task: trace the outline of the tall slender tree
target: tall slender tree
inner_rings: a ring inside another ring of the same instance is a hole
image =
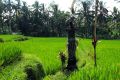
[[[8,0],[8,6],[7,4],[9,16],[8,17],[8,27],[9,33],[12,33],[12,28],[11,30],[12,24],[11,25],[12,21],[12,7],[11,0]]]
[[[4,29],[3,31],[4,28],[3,27],[3,14],[2,16],[3,10],[3,4],[2,0],[0,0],[0,33],[3,33]]]
[[[91,35],[89,35],[91,31],[89,30],[91,30],[91,26],[93,18],[93,15],[91,13],[92,11],[90,9],[93,1],[83,1],[82,4],[83,8],[83,12],[82,10],[84,17],[83,19],[84,23],[84,30],[85,34],[84,32],[86,38],[90,36]]]
[[[93,42],[92,42],[94,49],[94,66],[96,67],[97,66],[96,57],[96,47],[97,41],[96,30],[97,24],[97,20],[98,16],[97,18],[98,12],[98,5],[99,1],[97,0],[95,2],[95,21],[93,31]]]

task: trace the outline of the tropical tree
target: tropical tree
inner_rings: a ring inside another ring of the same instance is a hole
[[[82,4],[83,8],[83,12],[84,18],[83,17],[84,25],[84,29],[83,29],[85,33],[84,32],[85,36],[86,37],[90,37],[90,35],[89,35],[91,31],[91,27],[93,20],[93,15],[91,10],[90,10],[92,3],[92,1],[83,1]]]
[[[119,39],[120,37],[119,38],[120,34],[120,11],[118,11],[118,10],[115,6],[113,9],[112,16],[111,21],[110,19],[108,26],[109,24],[109,27],[111,34],[110,34],[113,39]]]
[[[24,3],[23,1],[23,5],[21,9],[21,15],[19,23],[19,28],[22,33],[22,34],[27,35],[29,34],[29,12],[28,8],[25,1]]]
[[[12,20],[12,7],[11,0],[8,0],[7,8],[8,10],[9,15],[8,16],[8,27],[9,33],[12,33],[12,28],[11,30],[12,24],[11,26]]]
[[[97,24],[97,20],[98,16],[97,18],[98,12],[98,2],[99,4],[98,0],[96,0],[95,3],[95,21],[93,31],[93,42],[92,42],[94,49],[94,66],[96,67],[97,66],[96,57],[96,49],[97,39],[96,30]]]
[[[109,35],[108,37],[109,32],[107,24],[108,20],[107,22],[108,15],[108,11],[105,7],[103,2],[101,1],[99,2],[98,11],[99,11],[97,20],[98,22],[97,28],[97,32],[98,38],[105,38],[106,39],[110,37]],[[103,37],[103,35],[104,35],[104,36]]]
[[[3,17],[2,12],[3,14],[3,8],[4,6],[2,0],[0,0],[0,33],[3,33],[4,29],[3,31],[4,28],[3,27]]]

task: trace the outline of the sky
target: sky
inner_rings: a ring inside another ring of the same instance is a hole
[[[35,1],[39,1],[39,3],[45,3],[46,7],[47,6],[52,2],[54,1],[54,2],[59,5],[59,9],[66,11],[69,11],[73,0],[21,0],[27,2],[28,5],[30,5],[34,3]],[[106,8],[110,11],[112,11],[114,6],[117,6],[115,7],[119,8],[120,11],[120,3],[116,2],[113,0],[101,0],[105,2]]]

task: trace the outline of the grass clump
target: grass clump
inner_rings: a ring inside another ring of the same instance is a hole
[[[42,66],[39,62],[36,62],[32,65],[27,65],[25,66],[25,70],[24,70],[27,75],[27,80],[41,80],[45,75],[45,74],[44,70]]]
[[[0,35],[0,38],[4,40],[4,42],[11,42],[13,39],[18,37],[22,35]]]
[[[0,73],[0,80],[42,80],[46,74],[45,73],[44,69],[39,59],[38,58],[38,57],[32,55],[26,54],[28,55],[24,54],[26,55],[23,54],[23,58],[19,61],[18,62],[5,67]]]
[[[24,36],[21,36],[17,37],[13,40],[16,41],[25,41],[29,39],[29,38]]]
[[[0,39],[0,43],[3,43],[4,41],[1,37]]]
[[[13,72],[16,72],[16,74],[12,77],[15,78],[18,80],[22,77],[23,79],[21,80],[42,80],[45,75],[46,75],[43,67],[40,61],[36,56],[32,56],[28,54],[29,55],[24,55],[24,57],[17,66],[17,69]],[[22,74],[24,75],[19,75],[18,73]]]
[[[33,55],[27,54],[25,54],[23,60],[22,60],[20,65],[19,63],[19,67],[20,67],[24,70],[22,70],[26,75],[25,76],[25,80],[42,80],[42,79],[46,74],[42,64],[39,58]]]
[[[1,48],[0,57],[0,66],[5,66],[9,65],[9,64],[14,62],[15,61],[20,59],[22,54],[20,53],[22,52],[19,48],[12,46],[7,46],[5,47],[1,47],[0,50]]]

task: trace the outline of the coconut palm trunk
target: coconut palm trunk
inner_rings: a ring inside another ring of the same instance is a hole
[[[67,70],[71,71],[75,71],[73,70],[77,69],[77,64],[75,63],[77,63],[75,54],[76,52],[76,46],[75,33],[74,19],[74,15],[73,17],[72,15],[68,21],[69,26],[68,31],[68,61]],[[75,12],[74,10],[74,6],[75,0],[73,0],[72,7],[71,8],[71,12],[73,16]]]
[[[76,57],[75,54],[76,50],[75,37],[75,28],[72,21],[71,23],[70,21],[69,25],[68,34],[68,62],[67,69],[71,71],[72,71],[76,69],[77,69],[76,61]]]

